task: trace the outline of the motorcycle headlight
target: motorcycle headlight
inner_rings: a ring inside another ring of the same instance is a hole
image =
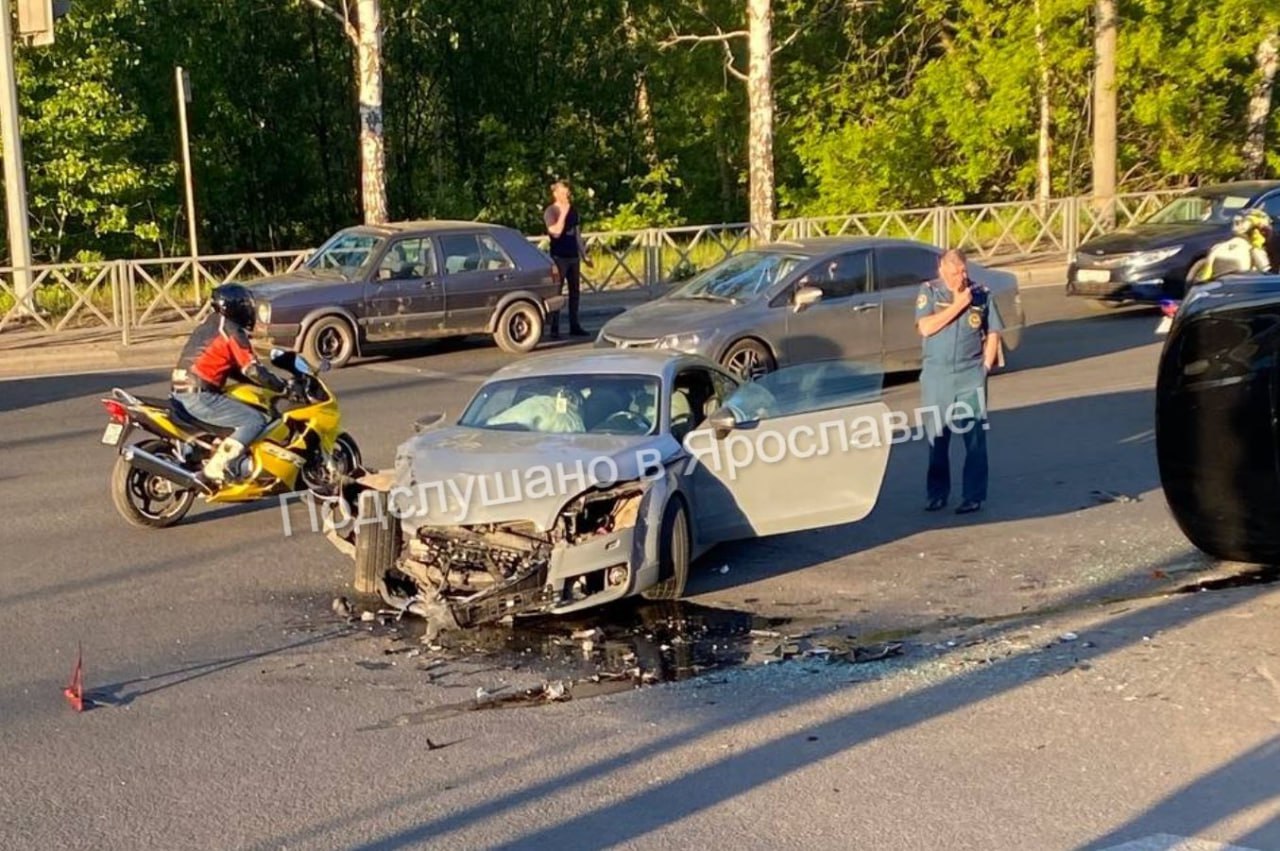
[[[259,323],[265,325],[270,323],[271,313],[271,307],[269,302],[262,302],[257,305],[256,313]]]
[[[659,340],[656,348],[663,349],[689,352],[695,350],[701,340],[700,335],[696,333],[687,333],[683,334],[674,334],[668,335]]]
[[[1183,246],[1179,245],[1166,248],[1140,252],[1132,255],[1127,264],[1132,267],[1149,266],[1163,261],[1172,257],[1182,250]]]

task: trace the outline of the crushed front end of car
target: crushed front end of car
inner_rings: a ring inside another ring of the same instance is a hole
[[[653,531],[660,523],[661,511],[674,480],[673,473],[588,480],[570,496],[555,494],[492,505],[459,498],[481,492],[485,479],[478,475],[459,475],[427,482],[411,454],[398,457],[396,471],[365,477],[361,486],[380,495],[387,517],[356,517],[356,535],[383,524],[395,533],[394,557],[376,581],[376,590],[392,608],[427,619],[430,631],[470,628],[516,616],[567,613],[612,602],[641,591],[658,581],[658,552]]]

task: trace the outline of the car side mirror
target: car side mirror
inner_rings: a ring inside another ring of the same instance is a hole
[[[804,285],[796,290],[793,299],[793,306],[794,312],[798,313],[815,304],[821,301],[823,297],[823,293],[821,289],[808,285]]]
[[[382,282],[390,280],[393,278],[393,270],[389,268],[381,267],[375,272],[375,280]]]
[[[444,413],[440,412],[434,412],[423,415],[414,421],[413,426],[415,433],[421,433],[430,429],[441,423],[444,419]]]
[[[722,438],[739,426],[736,414],[732,409],[726,406],[715,410],[707,419],[707,425],[712,428],[717,438]]]

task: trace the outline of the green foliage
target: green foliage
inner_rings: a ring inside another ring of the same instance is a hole
[[[551,180],[569,178],[588,229],[636,229],[691,222],[741,221],[747,216],[746,99],[746,42],[670,44],[671,35],[740,31],[746,28],[745,0],[595,0],[383,0],[384,98],[388,195],[392,217],[479,217],[540,233]],[[39,258],[64,260],[85,252],[106,257],[186,252],[186,227],[173,70],[188,68],[195,92],[189,111],[201,253],[299,247],[360,221],[354,48],[339,23],[302,0],[77,0],[50,48],[20,48],[18,66],[33,236]],[[824,214],[1025,198],[1035,194],[1041,73],[1048,71],[1054,195],[1089,191],[1093,0],[879,0],[773,0],[776,188],[781,215]],[[1119,28],[1119,166],[1130,189],[1235,177],[1243,168],[1242,147],[1258,42],[1280,25],[1280,4],[1258,0],[1125,0]],[[1272,110],[1267,160],[1271,175],[1279,173],[1280,110]],[[1037,48],[1037,21],[1043,25],[1044,62]]]

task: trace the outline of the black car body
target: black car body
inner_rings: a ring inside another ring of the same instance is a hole
[[[1259,208],[1280,223],[1280,181],[1246,181],[1205,186],[1185,193],[1142,222],[1083,243],[1070,259],[1066,295],[1080,296],[1111,303],[1158,303],[1164,299],[1181,299],[1185,294],[1187,281],[1199,271],[1197,264],[1204,259],[1212,246],[1232,236],[1231,223],[1235,215],[1249,208]],[[1277,257],[1277,243],[1269,247],[1272,258]]]
[[[1280,564],[1280,374],[1280,276],[1254,273],[1198,286],[1178,310],[1161,354],[1156,389],[1156,448],[1161,483],[1169,508],[1183,533],[1197,548],[1217,558],[1248,563]]]
[[[491,334],[504,349],[514,352],[530,351],[540,340],[546,317],[564,301],[551,259],[517,231],[492,224],[455,221],[425,221],[354,227],[338,232],[316,251],[299,270],[249,283],[259,316],[255,335],[267,344],[299,350],[315,362],[327,359],[335,368],[381,344],[475,334]]]

